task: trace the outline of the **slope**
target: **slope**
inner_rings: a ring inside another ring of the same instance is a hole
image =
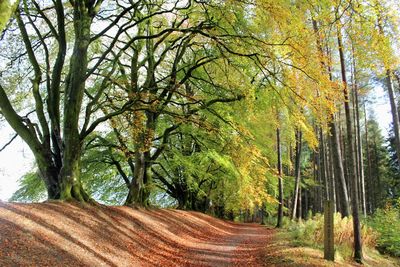
[[[219,220],[201,213],[175,210],[153,210],[135,209],[128,207],[116,207],[96,206],[66,203],[18,204],[0,202],[0,266],[263,266],[265,248],[274,231],[255,224],[238,224]]]

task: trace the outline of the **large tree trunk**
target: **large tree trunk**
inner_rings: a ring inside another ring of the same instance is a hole
[[[80,177],[80,166],[81,150],[82,144],[79,131],[79,118],[85,87],[86,75],[88,64],[88,60],[87,55],[90,42],[90,28],[92,20],[89,10],[84,3],[76,2],[74,6],[74,22],[75,42],[70,64],[70,68],[66,83],[64,106],[64,123],[63,127],[64,147],[62,162],[62,166],[60,174],[61,189],[60,198],[66,200],[71,199],[75,199],[79,201],[88,201],[89,197],[83,190]]]
[[[132,180],[129,189],[128,195],[124,205],[148,206],[148,193],[146,187],[146,183],[148,179],[149,173],[151,167],[148,160],[147,153],[140,152],[138,148],[135,154],[135,166]]]
[[[283,227],[282,226],[283,212],[283,190],[282,171],[281,152],[280,130],[278,127],[276,131],[277,145],[277,149],[278,177],[278,188],[279,194],[278,199],[279,203],[278,206],[277,223],[276,227],[279,228]]]
[[[340,29],[338,29],[338,45],[340,60],[342,79],[344,89],[343,90],[345,100],[344,104],[345,108],[346,121],[347,135],[347,140],[348,156],[349,160],[348,164],[349,168],[349,177],[351,181],[352,197],[352,211],[353,219],[354,241],[354,257],[355,261],[361,263],[362,261],[362,254],[361,231],[359,218],[358,195],[358,180],[356,174],[356,163],[355,161],[356,157],[354,148],[353,131],[349,99],[349,94],[347,84],[346,72],[345,65],[345,61],[342,42],[341,37]]]
[[[147,206],[149,205],[149,199],[150,195],[149,186],[152,182],[151,175],[151,166],[152,168],[150,149],[149,145],[153,137],[156,127],[157,114],[150,112],[146,112],[146,121],[144,130],[136,141],[135,163],[133,175],[127,198],[125,202],[126,205]]]
[[[52,158],[50,154],[51,153],[44,153],[48,155],[44,159],[42,155],[34,154],[38,168],[38,171],[40,176],[44,182],[46,186],[48,197],[48,199],[53,200],[61,199],[60,198],[60,193],[61,191],[59,179],[59,175],[60,169],[55,166],[52,162]]]

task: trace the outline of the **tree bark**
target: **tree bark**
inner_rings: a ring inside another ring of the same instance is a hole
[[[80,161],[82,144],[79,131],[79,116],[82,104],[83,97],[85,89],[86,75],[88,64],[88,48],[90,44],[90,29],[92,21],[92,17],[89,13],[90,9],[82,2],[76,2],[74,6],[74,23],[75,41],[70,64],[70,68],[66,83],[64,105],[64,119],[63,128],[64,142],[63,165],[60,172],[61,192],[61,199],[67,200],[71,199],[75,199],[79,201],[88,201],[89,197],[84,191],[81,183],[80,174]]]
[[[332,153],[334,164],[335,174],[340,184],[341,196],[340,201],[341,199],[342,217],[348,217],[350,212],[349,211],[349,203],[347,186],[345,178],[344,168],[343,166],[342,155],[339,136],[338,133],[336,124],[334,118],[331,119],[330,125],[332,149]]]
[[[364,102],[364,112],[365,132],[365,144],[367,156],[367,162],[368,166],[367,171],[367,186],[369,194],[367,194],[368,199],[367,204],[368,202],[368,210],[370,214],[373,212],[372,203],[372,195],[374,195],[370,193],[372,189],[371,182],[372,176],[371,157],[369,146],[368,127],[367,114],[366,109],[366,105]]]
[[[393,124],[393,128],[395,139],[395,146],[397,158],[398,163],[400,164],[400,134],[399,117],[395,98],[394,93],[392,78],[392,74],[391,70],[387,70],[386,73],[386,84],[388,92],[390,103],[392,116]]]
[[[283,190],[282,171],[281,152],[280,130],[279,128],[278,128],[276,129],[277,147],[277,154],[278,174],[278,186],[279,194],[278,199],[279,203],[278,206],[277,223],[276,227],[281,229],[282,225],[283,213]]]
[[[301,175],[301,160],[302,140],[302,133],[299,129],[296,132],[296,146],[295,153],[296,151],[295,164],[295,186],[293,200],[292,211],[291,218],[292,220],[296,218],[297,204],[298,206],[299,191]]]
[[[319,154],[321,158],[321,166],[320,164],[321,170],[321,175],[322,173],[321,179],[324,183],[324,187],[325,199],[329,200],[329,184],[328,180],[327,163],[327,154],[325,142],[325,139],[322,132],[322,129],[320,129],[319,132],[320,141]]]
[[[359,218],[358,195],[358,179],[356,176],[356,163],[355,161],[356,157],[354,149],[353,135],[352,131],[353,129],[351,117],[349,93],[348,91],[344,56],[343,47],[341,36],[340,29],[338,29],[338,45],[340,60],[342,81],[343,83],[343,91],[345,100],[344,104],[345,108],[346,121],[347,135],[347,144],[349,160],[348,164],[349,166],[349,177],[351,181],[352,193],[352,211],[353,219],[354,241],[354,258],[356,262],[362,263],[362,254],[361,231]]]
[[[145,153],[140,152],[138,148],[135,154],[135,166],[133,176],[126,201],[125,200],[125,205],[132,205],[145,206],[145,182],[149,169],[146,165]]]
[[[357,132],[358,160],[359,172],[360,178],[360,182],[361,205],[364,217],[366,216],[366,205],[365,184],[365,175],[364,171],[363,152],[362,140],[361,131],[359,105],[358,88],[356,84],[355,90],[356,116]]]

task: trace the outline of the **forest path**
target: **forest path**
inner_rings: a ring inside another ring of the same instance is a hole
[[[188,250],[185,256],[193,261],[188,265],[199,266],[216,266],[220,267],[231,266],[265,266],[266,254],[266,246],[272,239],[275,232],[274,230],[258,224],[242,224],[237,223],[231,224],[231,228],[218,240],[212,238],[209,240],[206,239],[196,245],[197,246]]]
[[[85,205],[77,203],[50,202],[46,203],[23,204],[0,202],[0,266],[98,266],[149,266],[153,267],[166,266],[266,266],[266,262],[272,260],[265,257],[266,247],[271,244],[276,231],[257,224],[241,224],[217,219],[202,213],[169,209],[138,209],[120,206]]]

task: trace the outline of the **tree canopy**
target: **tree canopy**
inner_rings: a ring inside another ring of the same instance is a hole
[[[314,213],[322,211],[324,198],[335,201],[335,208],[347,217],[352,212],[356,237],[359,229],[358,210],[363,214],[371,213],[388,199],[398,198],[398,181],[389,177],[389,173],[398,175],[398,160],[400,153],[400,129],[396,98],[399,80],[397,71],[399,67],[398,55],[399,7],[391,1],[324,1],[254,0],[247,1],[147,0],[119,0],[47,1],[21,0],[16,6],[15,14],[9,22],[0,21],[0,28],[5,27],[0,40],[0,116],[31,149],[37,166],[21,179],[21,188],[14,195],[13,200],[38,200],[47,194],[47,199],[141,206],[167,206],[211,212],[222,217],[232,217],[259,209],[272,214],[279,205],[282,214],[291,214],[292,219],[306,217],[309,209]],[[372,116],[368,120],[365,109],[371,87],[381,83],[388,92],[393,118],[393,137],[388,150]],[[1,1],[1,19],[12,16],[13,9],[8,1]],[[356,238],[356,260],[361,261],[361,240]],[[374,190],[376,183],[386,184],[385,191]]]

